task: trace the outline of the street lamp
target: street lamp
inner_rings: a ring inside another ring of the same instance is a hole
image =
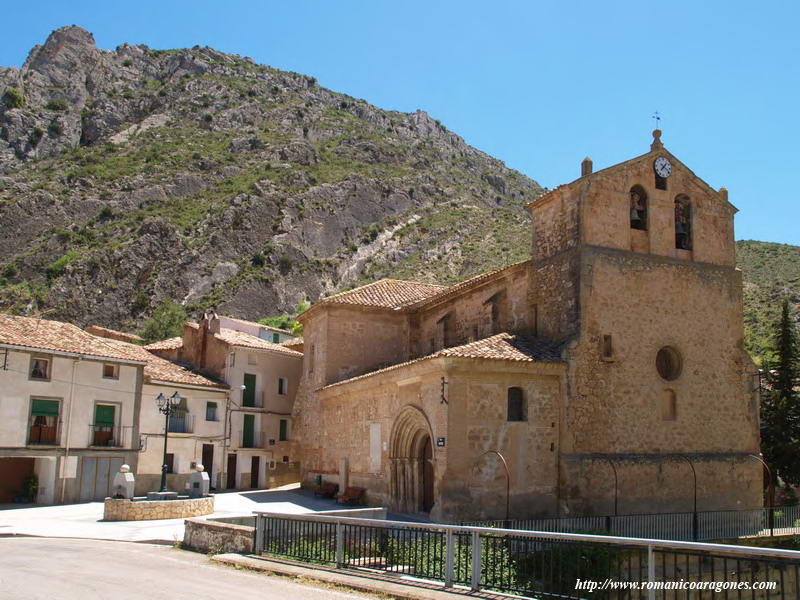
[[[162,392],[156,398],[156,402],[158,410],[165,415],[164,445],[162,471],[160,492],[167,492],[167,473],[168,469],[167,460],[167,450],[169,423],[170,417],[177,411],[183,398],[176,390],[168,399]]]

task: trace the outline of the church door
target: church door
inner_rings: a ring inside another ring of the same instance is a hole
[[[426,437],[421,453],[422,465],[422,510],[427,513],[431,511],[434,503],[434,473],[432,461],[432,446],[430,437]]]

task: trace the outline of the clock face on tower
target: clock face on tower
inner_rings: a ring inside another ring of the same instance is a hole
[[[665,179],[670,176],[672,170],[672,166],[668,159],[662,156],[655,159],[654,165],[654,169],[656,174],[660,177]]]

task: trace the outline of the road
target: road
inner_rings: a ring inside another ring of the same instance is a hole
[[[229,568],[211,563],[205,555],[158,545],[108,541],[48,538],[9,537],[0,539],[0,600],[196,600],[251,597],[267,600],[364,600],[370,596],[299,583],[285,578]]]

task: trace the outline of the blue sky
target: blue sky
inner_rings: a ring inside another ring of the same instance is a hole
[[[663,141],[671,151],[715,188],[725,186],[738,209],[737,238],[800,244],[800,194],[796,191],[797,160],[800,39],[795,30],[800,14],[799,2],[624,2],[382,1],[288,1],[96,2],[74,0],[70,2],[13,2],[3,8],[5,25],[0,41],[0,66],[21,65],[32,45],[43,42],[52,29],[74,23],[92,31],[100,48],[111,49],[124,42],[166,49],[202,45],[254,58],[259,63],[315,76],[322,85],[389,109],[405,111],[423,109],[471,143],[550,188],[578,177],[580,160],[588,154],[599,169],[648,151],[654,110],[662,114]]]

